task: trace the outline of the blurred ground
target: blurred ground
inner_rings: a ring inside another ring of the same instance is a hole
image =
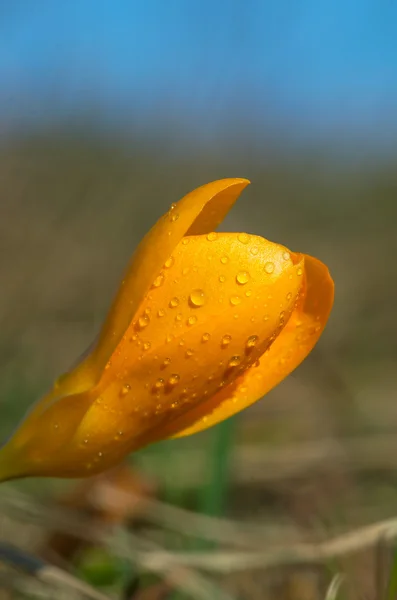
[[[297,250],[312,254],[328,264],[336,284],[336,305],[324,335],[315,351],[293,375],[256,405],[238,417],[235,446],[231,460],[231,481],[225,516],[243,521],[285,527],[299,540],[323,539],[335,531],[356,527],[394,516],[397,497],[395,470],[397,415],[396,395],[397,385],[397,264],[394,259],[397,249],[397,176],[394,163],[343,167],[320,155],[271,159],[269,149],[263,161],[247,140],[230,153],[221,143],[218,150],[201,148],[181,156],[167,151],[168,140],[127,143],[97,135],[63,129],[14,139],[0,146],[0,386],[1,434],[6,437],[27,406],[41,395],[56,376],[69,367],[96,335],[126,263],[139,240],[170,204],[198,185],[223,177],[245,176],[253,181],[221,228],[258,234]],[[135,459],[139,472],[155,482],[160,498],[194,509],[198,507],[195,497],[206,475],[205,434],[185,440],[141,452]],[[246,577],[246,585],[263,591],[245,592],[244,598],[325,598],[324,584],[314,593],[313,570],[303,581],[312,591],[290,592],[290,578],[278,573],[273,593],[267,576]],[[368,564],[373,558],[367,554],[348,566],[357,584],[353,597],[375,598],[376,581]],[[57,482],[24,482],[9,487],[41,498],[70,486]],[[5,517],[0,536],[9,539],[25,537],[16,524],[21,514]]]

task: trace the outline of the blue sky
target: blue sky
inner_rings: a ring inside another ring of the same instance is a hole
[[[69,0],[13,0],[0,7],[0,119],[3,130],[75,114],[92,107],[103,121],[126,126],[132,120],[151,123],[179,120],[194,130],[211,133],[229,122],[249,123],[258,135],[272,129],[302,139],[331,139],[335,137],[392,145],[397,139],[397,2],[392,0]]]

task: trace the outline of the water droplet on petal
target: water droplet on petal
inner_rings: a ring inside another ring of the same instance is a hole
[[[171,255],[166,261],[165,260],[164,267],[168,269],[172,267],[174,263],[174,259]]]
[[[225,255],[220,258],[220,262],[223,264],[227,264],[229,260],[229,258]]]
[[[141,330],[148,326],[150,320],[149,316],[145,314],[140,317],[139,318],[136,325],[139,330]]]
[[[265,272],[268,274],[269,274],[273,273],[274,269],[274,263],[272,262],[267,262],[264,267]]]
[[[182,244],[185,245],[187,245],[188,244],[190,240],[189,241],[189,237],[184,237],[182,240]]]
[[[292,294],[293,293],[289,292],[286,297],[286,300],[289,301],[292,299]]]
[[[165,315],[165,310],[163,309],[159,309],[157,315],[157,316],[161,318],[162,317]]]
[[[303,272],[303,270],[300,266],[297,270],[297,274],[298,276],[302,276]]]
[[[155,392],[156,391],[160,390],[164,387],[165,383],[164,379],[160,378],[158,379],[157,379],[153,387]]]
[[[170,300],[169,305],[172,308],[176,308],[179,304],[179,299],[176,297],[175,297]]]
[[[126,395],[130,392],[131,388],[132,387],[128,384],[125,384],[121,389],[120,394],[121,396],[125,396]]]
[[[185,276],[189,273],[190,270],[189,267],[184,267],[182,271],[182,275]]]
[[[187,321],[187,324],[190,326],[194,325],[197,321],[197,317],[193,316],[190,316]]]
[[[246,343],[246,348],[250,350],[254,348],[257,344],[258,340],[259,339],[257,335],[253,335],[249,337]]]
[[[163,274],[159,274],[155,279],[152,285],[156,288],[161,286],[163,284],[164,280],[164,276]]]
[[[171,358],[167,358],[169,357],[165,358],[161,366],[163,367],[161,368],[166,368],[171,362]]]
[[[185,353],[185,356],[188,358],[190,358],[194,353],[193,349],[187,349]]]
[[[249,242],[250,236],[246,233],[242,233],[238,235],[238,239],[241,243],[246,244]]]
[[[244,285],[249,281],[250,277],[249,273],[246,271],[240,271],[236,276],[236,280],[238,284],[243,285]]]
[[[171,374],[169,378],[167,383],[168,385],[173,387],[177,385],[178,384],[180,380],[180,376],[177,374]]]
[[[228,366],[232,368],[236,367],[240,364],[241,360],[240,356],[234,356],[229,360],[228,365]]]
[[[287,261],[290,259],[290,253],[287,251],[286,250],[283,254],[283,258],[286,262]]]
[[[182,320],[182,314],[180,313],[178,313],[175,318],[176,321],[179,322]]]
[[[224,347],[228,346],[230,343],[232,338],[231,335],[226,334],[226,335],[223,336],[221,341],[221,345]]]
[[[257,246],[252,246],[250,249],[251,254],[255,256],[259,253],[259,250]]]
[[[189,297],[189,303],[194,307],[200,307],[204,305],[206,300],[205,292],[201,289],[194,289],[191,293]]]
[[[143,347],[144,351],[145,351],[149,350],[151,346],[151,342],[145,342],[143,345]]]
[[[235,295],[230,297],[230,303],[234,306],[239,305],[241,302],[241,298],[238,296]]]
[[[221,283],[225,282],[226,278],[225,276],[221,275],[220,277],[219,275],[219,280]]]
[[[177,205],[176,203],[172,203],[170,206],[170,211],[176,210],[175,209]]]
[[[216,232],[211,232],[207,234],[207,240],[210,241],[214,241],[216,240],[218,236]]]
[[[204,343],[209,341],[210,337],[211,337],[209,333],[204,333],[201,338]]]
[[[173,222],[177,221],[179,218],[179,214],[177,213],[173,214],[172,213],[170,220]]]

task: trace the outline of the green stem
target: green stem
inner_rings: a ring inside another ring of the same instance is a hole
[[[226,507],[226,501],[228,492],[231,452],[233,444],[233,439],[236,423],[236,417],[225,420],[212,430],[212,444],[211,451],[207,454],[208,466],[206,483],[203,488],[199,508],[201,512],[210,516],[219,516],[223,514]],[[206,543],[207,548],[210,543]]]

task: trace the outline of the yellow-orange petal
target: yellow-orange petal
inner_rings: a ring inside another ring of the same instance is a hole
[[[222,233],[215,236],[191,236],[183,239],[173,253],[172,263],[166,271],[161,285],[153,287],[140,308],[143,317],[148,317],[137,328],[133,326],[121,342],[99,386],[100,401],[92,405],[79,426],[76,437],[83,441],[91,431],[89,447],[103,453],[105,459],[114,460],[115,454],[134,450],[148,443],[173,420],[215,393],[234,379],[260,356],[284,326],[291,314],[302,285],[303,258],[287,253],[285,248],[256,236]],[[114,444],[113,440],[121,430],[118,443]],[[131,360],[131,348],[137,360]]]
[[[303,361],[313,348],[323,332],[333,305],[334,293],[334,284],[327,268],[322,262],[305,254],[305,285],[297,306],[288,322],[277,338],[260,359],[259,364],[249,369],[231,385],[169,425],[157,439],[186,436],[202,431],[222,421],[248,407],[261,398],[287,376]]]
[[[94,386],[98,381],[107,362],[113,353],[131,322],[139,306],[163,265],[183,236],[203,234],[216,228],[238,198],[243,189],[250,183],[247,179],[237,178],[229,178],[215,181],[202,186],[189,193],[177,203],[172,205],[167,213],[163,215],[146,235],[137,248],[126,270],[121,285],[113,302],[98,338],[84,355],[83,360],[74,368],[59,379],[56,397],[83,392]]]

